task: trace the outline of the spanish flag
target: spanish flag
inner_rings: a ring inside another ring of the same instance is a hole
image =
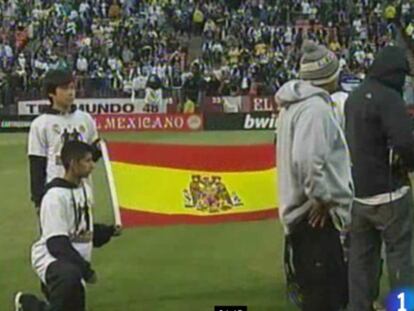
[[[121,211],[122,220],[125,227],[141,225],[201,224],[255,220],[277,217],[277,186],[274,145],[226,146],[152,144],[121,142],[113,142],[108,145]]]

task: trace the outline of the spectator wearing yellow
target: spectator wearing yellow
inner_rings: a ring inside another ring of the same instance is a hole
[[[329,44],[329,49],[334,52],[337,52],[341,50],[341,44],[339,43],[337,38],[335,37]]]
[[[191,99],[187,97],[186,101],[184,102],[183,109],[183,113],[187,114],[191,114],[195,113],[195,103]]]
[[[198,7],[194,10],[193,17],[193,21],[195,28],[196,34],[200,34],[201,32],[204,21],[204,15],[202,11],[201,11],[199,7]]]
[[[395,19],[397,11],[396,12],[396,8],[393,4],[389,4],[385,9],[384,12],[384,16],[386,20],[391,20]]]
[[[260,56],[266,53],[267,49],[267,47],[265,43],[261,42],[255,45],[255,54],[256,56]]]
[[[232,65],[237,65],[239,62],[239,60],[241,53],[240,49],[236,46],[234,46],[228,51],[228,55],[229,63]]]

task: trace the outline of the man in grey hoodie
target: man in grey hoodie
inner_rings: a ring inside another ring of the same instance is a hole
[[[335,311],[343,309],[347,302],[347,275],[340,239],[340,230],[349,224],[350,208],[353,196],[349,154],[344,134],[334,115],[332,102],[329,95],[338,87],[339,63],[334,53],[324,47],[310,41],[304,43],[300,67],[300,80],[293,80],[282,86],[275,97],[281,108],[277,130],[277,155],[279,183],[279,214],[286,233],[286,248],[285,253],[288,287],[291,295],[301,298],[296,300],[304,311]],[[292,288],[297,291],[298,295],[294,294]]]

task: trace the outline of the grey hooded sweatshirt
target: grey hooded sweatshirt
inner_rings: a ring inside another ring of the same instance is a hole
[[[287,234],[291,233],[297,223],[306,218],[314,200],[332,204],[330,214],[335,225],[339,230],[349,223],[350,211],[353,195],[349,153],[344,134],[334,116],[329,94],[324,90],[304,81],[294,80],[283,85],[276,94],[276,100],[281,106],[277,130],[277,161],[279,185],[279,214]]]

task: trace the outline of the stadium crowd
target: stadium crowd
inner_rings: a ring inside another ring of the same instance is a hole
[[[207,95],[274,94],[283,83],[297,76],[301,45],[305,39],[312,39],[325,44],[338,55],[344,70],[362,77],[378,49],[390,43],[395,38],[393,28],[387,22],[387,18],[396,14],[396,8],[400,6],[407,33],[414,37],[414,3],[410,0],[403,0],[390,2],[361,0],[352,1],[344,0],[326,1],[318,0],[292,1],[272,0],[215,0],[69,0],[56,2],[48,0],[0,0],[0,7],[0,104],[14,103],[16,96],[35,98],[40,96],[40,80],[50,68],[70,68],[77,72],[80,96],[103,96],[126,95],[144,89],[150,75],[157,75],[164,89],[183,89],[185,95],[196,101],[201,90]]]

